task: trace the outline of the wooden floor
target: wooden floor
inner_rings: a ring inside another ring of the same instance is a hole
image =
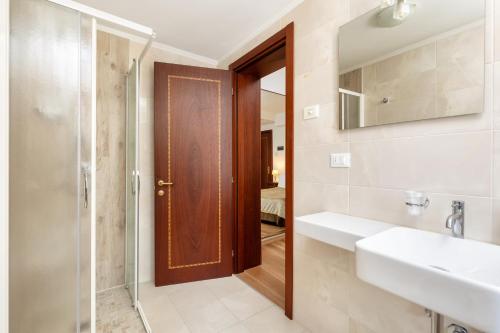
[[[261,238],[264,239],[275,236],[286,233],[285,232],[285,227],[280,227],[278,226],[265,223],[261,223]]]
[[[247,270],[237,276],[283,309],[285,305],[285,238],[284,237],[262,244],[262,265]]]

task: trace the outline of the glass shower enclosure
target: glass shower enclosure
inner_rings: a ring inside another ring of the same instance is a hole
[[[137,307],[138,291],[138,235],[139,203],[140,180],[139,175],[139,106],[139,63],[134,59],[131,67],[127,76],[127,105],[126,146],[126,267],[125,278],[126,285],[134,306]]]
[[[154,30],[72,1],[60,0],[10,0],[9,129],[9,302],[9,333],[38,332],[91,332],[95,323],[95,222],[96,115],[96,21],[107,22],[144,34],[150,38],[138,60],[134,61],[127,76],[126,201],[126,247],[125,282],[131,296],[133,304],[137,308],[138,278],[139,147],[139,63],[154,39]]]
[[[17,0],[10,2],[10,131],[10,163],[9,270],[9,320],[11,333],[34,332],[91,332],[91,206],[92,106],[92,70],[94,19],[77,11],[42,0]]]

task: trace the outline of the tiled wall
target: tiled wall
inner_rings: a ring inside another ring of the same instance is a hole
[[[141,181],[139,219],[139,282],[154,281],[154,201],[155,197],[154,188],[154,77],[154,62],[162,62],[205,67],[215,67],[209,64],[183,56],[158,48],[151,48],[141,63],[140,72],[140,128],[140,163]],[[130,61],[134,58],[138,58],[145,45],[131,41],[130,48]]]
[[[96,258],[97,267],[96,290],[100,291],[124,284],[125,268],[125,157],[126,88],[125,77],[128,70],[128,63],[129,41],[125,39],[99,31],[97,37],[97,173],[96,178],[97,192]]]
[[[396,224],[445,233],[444,220],[451,211],[451,200],[458,199],[466,201],[465,237],[491,242],[500,243],[500,92],[498,86],[500,82],[500,0],[487,0],[486,35],[486,75],[484,109],[482,114],[380,126],[346,131],[338,131],[337,94],[338,81],[337,40],[339,26],[380,4],[380,0],[305,0],[303,3],[222,63],[224,67],[291,22],[295,23],[295,215],[301,215],[326,210],[376,219]],[[429,332],[429,321],[422,308],[361,282],[353,274],[353,255],[295,234],[294,265],[294,318],[314,332],[358,333]],[[407,188],[429,193],[431,204],[423,216],[409,217],[404,204],[404,192]],[[332,169],[328,167],[328,154],[335,152],[352,152],[352,165],[351,169]],[[313,104],[321,104],[321,118],[303,121],[301,112],[304,107]]]
[[[383,60],[362,67],[362,91],[365,95],[365,126],[386,124],[404,121],[433,118],[482,112],[484,102],[484,24],[477,24],[445,37],[438,37],[436,40]],[[382,103],[382,98],[388,98],[390,103]]]

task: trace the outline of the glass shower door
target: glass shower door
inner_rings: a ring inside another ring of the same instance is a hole
[[[91,195],[90,181],[92,115],[92,49],[93,23],[91,18],[76,11],[56,5],[44,0],[18,0],[10,2],[10,158],[10,203],[9,222],[10,230],[9,305],[10,333],[37,332],[90,332],[91,322]]]
[[[137,61],[135,59],[127,77],[127,128],[126,151],[126,235],[126,286],[132,299],[133,305],[137,307],[138,287],[137,289],[138,271],[138,214],[139,182],[138,159],[138,113],[139,107],[138,103],[139,85],[139,69]]]

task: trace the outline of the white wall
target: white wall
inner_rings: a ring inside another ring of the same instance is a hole
[[[8,225],[9,219],[8,190],[8,170],[9,162],[8,147],[9,137],[9,122],[8,83],[9,79],[8,72],[9,63],[8,59],[9,21],[9,0],[0,0],[0,332],[8,332],[8,277],[9,267],[8,263],[9,233]]]

